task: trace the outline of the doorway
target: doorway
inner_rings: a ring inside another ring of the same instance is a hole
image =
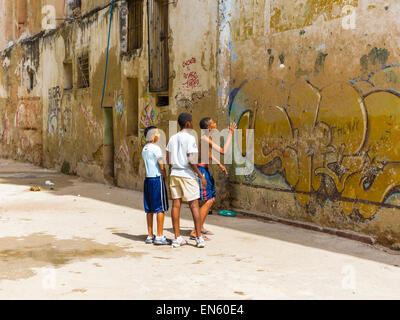
[[[104,108],[104,176],[107,181],[114,183],[114,135],[113,114],[113,108]]]

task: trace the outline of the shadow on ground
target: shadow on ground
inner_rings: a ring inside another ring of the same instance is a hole
[[[114,235],[130,240],[137,242],[143,243],[146,239],[147,238],[147,234],[139,235],[133,235],[125,233],[113,233]]]

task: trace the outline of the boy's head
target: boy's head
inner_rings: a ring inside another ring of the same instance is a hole
[[[217,128],[217,124],[216,123],[212,118],[208,117],[204,118],[200,121],[200,128],[203,129],[213,130]]]
[[[178,118],[178,122],[181,129],[193,129],[193,122],[192,115],[188,113],[181,113]]]
[[[159,138],[159,132],[157,127],[153,126],[150,126],[145,129],[144,133],[146,140],[146,142],[157,142]]]

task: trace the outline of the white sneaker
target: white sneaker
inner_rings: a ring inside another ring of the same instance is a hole
[[[164,236],[160,237],[156,237],[154,241],[154,245],[171,245],[172,241],[168,239]]]
[[[145,241],[146,244],[153,244],[156,237],[154,234],[153,237],[150,237],[148,236]]]
[[[172,247],[175,248],[182,246],[187,244],[187,242],[181,237],[179,237],[175,239],[172,242]]]
[[[196,238],[197,247],[200,248],[204,248],[206,244],[205,245],[205,241],[202,236],[198,238]]]

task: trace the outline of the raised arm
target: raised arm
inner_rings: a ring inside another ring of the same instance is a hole
[[[231,123],[231,124],[229,127],[229,132],[227,140],[224,146],[224,148],[222,148],[207,137],[204,138],[207,139],[208,139],[208,144],[209,142],[210,147],[219,153],[223,155],[225,155],[228,151],[230,147],[232,141],[233,133],[236,129],[237,128],[235,123]]]

